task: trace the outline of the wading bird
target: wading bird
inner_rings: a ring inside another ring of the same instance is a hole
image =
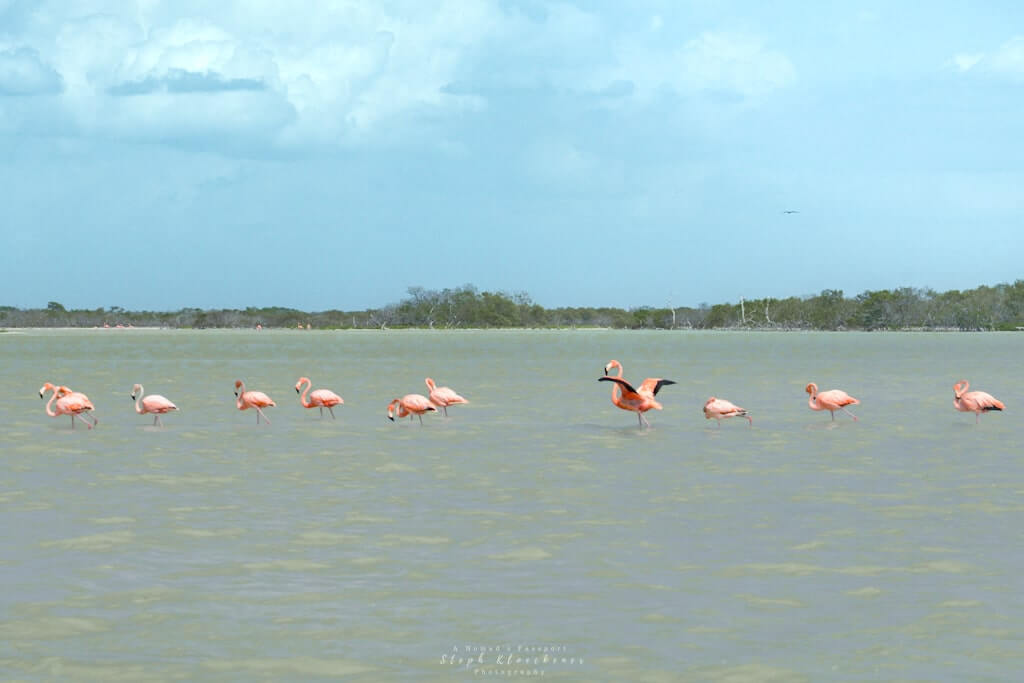
[[[657,378],[645,378],[638,391],[622,377],[623,371],[622,365],[616,360],[611,360],[605,367],[605,376],[598,379],[598,381],[609,381],[615,383],[612,389],[611,399],[613,404],[621,409],[637,413],[639,426],[651,426],[642,414],[650,409],[663,410],[662,405],[654,398],[663,386],[675,384],[675,381]],[[608,376],[611,368],[617,368],[619,373],[615,376]]]
[[[435,406],[430,402],[428,398],[418,394],[408,394],[400,398],[394,399],[387,407],[388,420],[395,421],[395,412],[397,407],[397,417],[402,418],[409,416],[411,421],[413,413],[418,417],[422,427],[422,414],[426,412],[436,411]]]
[[[468,400],[458,394],[450,388],[445,386],[437,387],[433,379],[428,377],[424,380],[429,390],[429,401],[437,407],[442,408],[444,414],[447,418],[447,407],[451,405],[462,404],[467,404]]]
[[[831,390],[818,393],[818,386],[813,382],[806,385],[805,390],[809,395],[808,404],[809,408],[816,411],[827,410],[831,413],[833,422],[835,420],[834,413],[837,410],[841,410],[851,416],[855,422],[859,419],[844,407],[848,405],[855,405],[859,404],[859,400],[847,394],[841,390]]]
[[[264,393],[257,391],[246,391],[244,382],[236,379],[235,386],[236,406],[239,410],[243,411],[251,407],[257,411],[257,425],[260,421],[260,415],[270,425],[270,419],[262,412],[261,408],[268,407],[273,407],[277,404]]]
[[[706,419],[716,419],[719,429],[721,419],[729,418],[738,416],[746,418],[751,426],[752,424],[752,419],[746,410],[734,404],[727,400],[714,397],[710,397],[704,405],[703,410]]]
[[[177,406],[165,397],[161,395],[151,394],[153,395],[143,396],[144,389],[141,384],[136,383],[133,387],[131,397],[135,402],[135,411],[139,414],[145,414],[150,413],[154,414],[154,426],[163,426],[160,415],[173,411],[178,410]]]
[[[954,385],[954,408],[959,411],[966,412],[974,412],[976,416],[976,425],[979,421],[981,412],[996,411],[1001,411],[1005,409],[1005,405],[1000,401],[989,394],[981,391],[974,391],[968,392],[969,384],[967,380],[962,380]]]
[[[41,400],[47,391],[53,392],[45,408],[47,415],[54,417],[67,414],[71,416],[71,425],[74,430],[76,416],[86,424],[88,429],[92,429],[99,421],[90,413],[95,408],[86,395],[79,392],[74,392],[67,386],[55,386],[47,381],[40,389],[39,393]],[[52,407],[56,399],[56,407]]]
[[[321,417],[323,417],[323,410],[326,406],[332,418],[334,420],[333,406],[345,403],[343,399],[332,391],[328,389],[319,389],[311,392],[307,400],[307,395],[312,385],[311,379],[302,376],[295,385],[296,392],[300,394],[300,402],[303,407],[308,408],[319,407]],[[300,392],[300,387],[305,384],[305,390]]]

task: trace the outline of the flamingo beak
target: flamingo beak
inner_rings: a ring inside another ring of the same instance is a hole
[[[300,392],[299,388],[297,387],[296,386],[295,390],[298,395]]]

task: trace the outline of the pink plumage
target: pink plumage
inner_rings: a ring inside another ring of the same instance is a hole
[[[441,407],[446,417],[447,415],[447,407],[452,405],[461,404],[469,404],[468,400],[458,394],[450,388],[445,386],[437,387],[434,381],[428,377],[424,380],[429,390],[429,401],[437,407]]]
[[[859,400],[840,390],[830,390],[819,393],[817,385],[812,382],[805,387],[805,391],[809,394],[808,404],[809,408],[816,411],[827,410],[831,413],[833,422],[835,418],[834,411],[840,410],[850,415],[855,422],[858,418],[845,408],[845,406],[859,404]]]
[[[748,414],[746,410],[734,404],[727,400],[714,397],[710,397],[706,402],[703,409],[706,419],[715,418],[720,428],[720,420],[738,416],[746,418],[751,426],[752,424],[752,419]]]
[[[300,403],[306,408],[320,407],[321,418],[323,415],[323,409],[326,407],[334,420],[333,406],[345,403],[343,399],[332,391],[328,389],[320,389],[310,392],[309,391],[312,385],[311,379],[302,376],[295,385],[296,392],[300,394]],[[305,384],[305,390],[300,389]]]
[[[426,412],[436,411],[434,405],[430,402],[428,398],[418,394],[407,394],[401,398],[397,398],[390,402],[387,409],[388,419],[394,421],[394,416],[397,409],[397,418],[410,417],[415,414],[419,419],[422,426],[422,414]]]
[[[993,396],[983,391],[976,391],[968,392],[969,384],[967,380],[962,380],[954,385],[954,408],[963,412],[974,412],[976,416],[976,425],[979,421],[981,412],[1000,411],[1005,410],[1005,405]]]
[[[177,406],[164,396],[157,394],[153,394],[143,397],[144,389],[141,384],[134,384],[131,398],[136,401],[135,406],[135,411],[139,414],[154,414],[154,426],[163,426],[159,415],[178,410]]]
[[[270,419],[262,412],[261,408],[277,406],[275,402],[263,392],[255,391],[246,391],[244,382],[237,379],[235,383],[236,407],[243,411],[251,407],[257,411],[257,423],[259,423],[261,416],[270,425]]]

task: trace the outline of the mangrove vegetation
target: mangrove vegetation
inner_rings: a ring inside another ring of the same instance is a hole
[[[866,291],[851,297],[840,290],[826,289],[812,296],[751,299],[693,307],[642,307],[627,309],[608,307],[568,307],[546,308],[534,302],[528,294],[480,291],[472,285],[440,290],[410,287],[405,298],[382,308],[353,311],[337,310],[310,312],[278,307],[208,310],[188,307],[174,312],[132,311],[119,307],[88,309],[66,309],[60,302],[50,301],[45,308],[32,310],[0,305],[0,327],[74,327],[135,326],[183,328],[232,328],[257,327],[341,329],[427,328],[438,329],[497,328],[556,328],[589,327],[632,329],[787,329],[810,330],[1024,330],[1024,279],[1013,283],[942,292],[909,287],[892,290]]]

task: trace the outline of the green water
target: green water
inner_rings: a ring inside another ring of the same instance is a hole
[[[10,332],[0,335],[0,670],[4,678],[80,680],[301,680],[347,676],[354,681],[507,679],[518,669],[562,680],[1006,680],[1024,668],[1024,439],[1020,334],[692,333],[583,331],[373,332],[83,330]],[[653,428],[638,430],[635,416],[610,405],[610,385],[596,381],[611,358],[622,360],[628,380],[662,377],[678,381],[658,394],[665,411],[647,413]],[[408,392],[424,393],[427,375],[472,401],[420,423],[387,421],[386,403]],[[92,432],[46,416],[37,392],[45,380],[68,385],[92,398],[100,425]],[[859,397],[858,422],[808,410],[803,386],[809,381]],[[963,377],[1006,402],[1007,412],[975,417],[952,410],[952,384]],[[301,374],[345,398],[334,422],[300,407],[293,386]],[[128,398],[136,381],[182,408],[155,430]],[[235,378],[277,400],[266,426],[233,406]],[[700,408],[712,394],[750,409],[755,421],[707,422]],[[527,652],[540,659],[549,647],[548,663],[515,662]],[[484,664],[448,664],[470,652]]]

